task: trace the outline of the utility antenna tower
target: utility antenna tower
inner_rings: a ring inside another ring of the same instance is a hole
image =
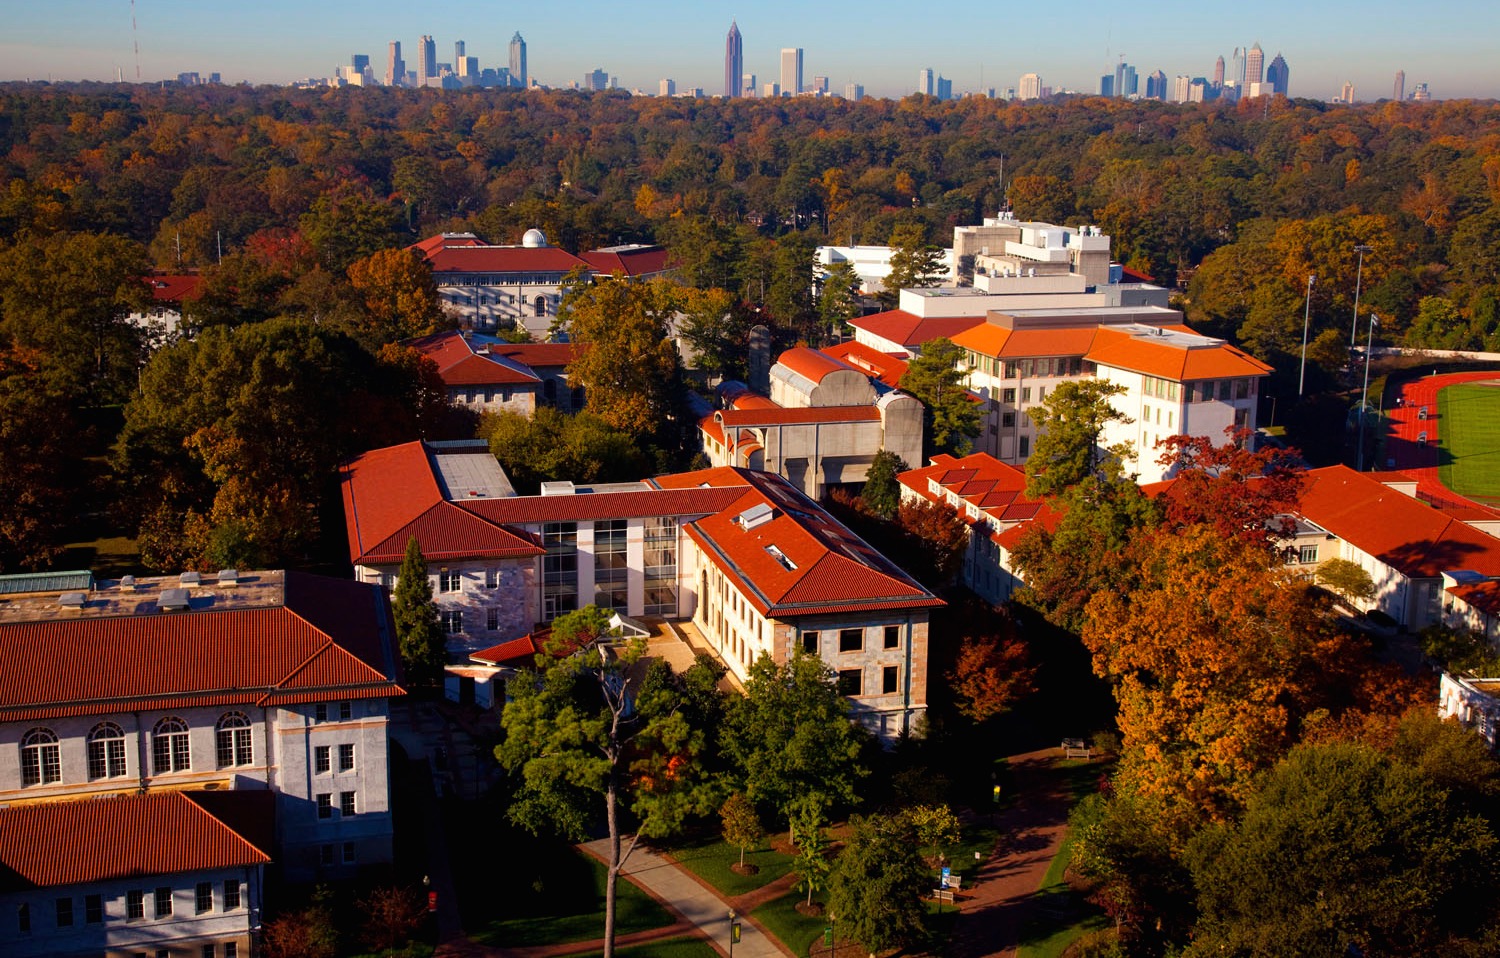
[[[140,59],[138,32],[136,21],[136,5],[135,0],[131,0],[131,9],[132,31],[134,51],[136,81],[140,82],[141,78]]]

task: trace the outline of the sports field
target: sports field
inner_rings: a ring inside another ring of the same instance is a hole
[[[1440,458],[1439,478],[1443,485],[1464,496],[1491,505],[1500,504],[1500,384],[1480,383],[1461,383],[1442,388],[1438,396],[1439,430],[1438,437],[1443,454]]]

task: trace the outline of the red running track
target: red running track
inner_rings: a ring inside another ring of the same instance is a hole
[[[1443,486],[1438,477],[1438,441],[1441,427],[1437,403],[1438,392],[1444,387],[1460,383],[1500,379],[1500,371],[1479,371],[1426,377],[1402,385],[1397,406],[1384,410],[1389,425],[1385,445],[1387,460],[1386,467],[1409,474],[1417,481],[1419,495],[1437,508],[1447,511],[1464,510],[1476,511],[1500,517],[1500,512],[1483,506]],[[1426,444],[1419,443],[1419,437],[1426,432]],[[1421,418],[1421,412],[1425,407],[1426,419]]]

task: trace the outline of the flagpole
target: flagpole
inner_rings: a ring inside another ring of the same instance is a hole
[[[1365,360],[1364,386],[1361,395],[1359,414],[1359,433],[1357,470],[1363,472],[1363,452],[1370,360],[1373,337],[1373,330],[1377,323],[1378,316],[1372,311],[1367,339],[1367,344]]]

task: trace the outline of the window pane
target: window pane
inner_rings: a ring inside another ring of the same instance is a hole
[[[860,651],[863,646],[863,629],[846,629],[840,631],[840,652]]]

